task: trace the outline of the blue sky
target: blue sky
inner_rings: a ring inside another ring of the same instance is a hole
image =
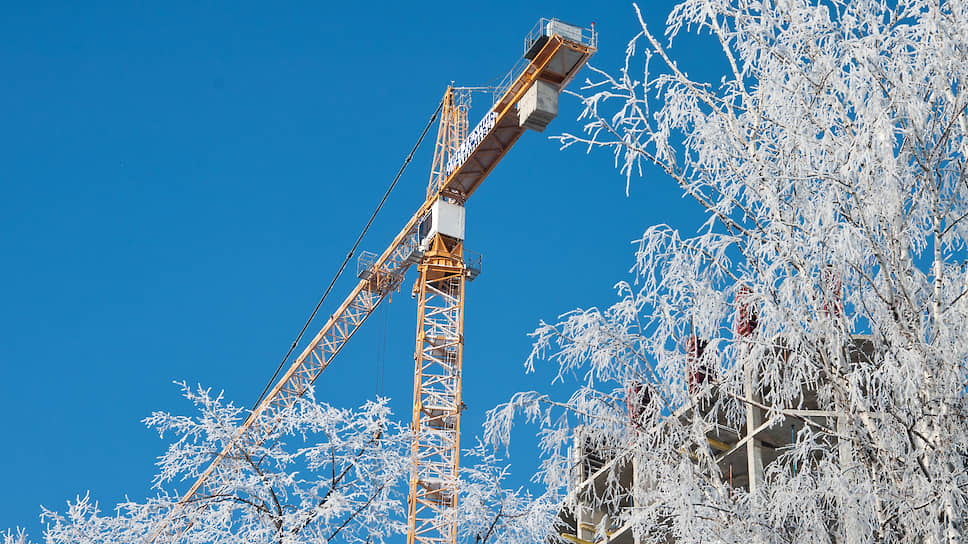
[[[540,16],[598,26],[601,47],[591,64],[611,71],[622,64],[626,42],[638,29],[631,4],[623,2],[502,2],[440,4],[362,2],[261,4],[81,3],[6,5],[0,26],[0,256],[0,409],[6,415],[0,461],[0,529],[20,525],[40,538],[39,505],[63,510],[64,501],[88,490],[107,509],[127,495],[136,500],[148,494],[154,461],[166,444],[139,422],[154,410],[190,413],[173,380],[225,389],[227,398],[248,406],[257,397],[450,82],[476,86],[501,75],[521,56],[524,36]],[[634,181],[629,196],[609,154],[559,149],[547,136],[577,130],[578,100],[562,97],[559,116],[543,134],[527,132],[468,203],[466,247],[483,254],[483,273],[467,290],[464,443],[470,445],[486,411],[518,390],[547,388],[547,379],[523,374],[533,326],[578,306],[605,306],[614,300],[612,285],[628,277],[635,238],[653,223],[695,226],[700,212],[655,172],[651,181]],[[366,325],[317,383],[317,397],[336,405],[356,405],[378,393],[391,396],[396,413],[409,420],[416,308],[409,296],[411,276],[401,292]],[[423,199],[433,148],[425,143],[361,248],[380,252]],[[534,467],[533,429],[522,428],[510,454],[522,482]],[[666,19],[671,2],[642,5],[655,30]],[[347,273],[320,315],[331,313],[355,280]],[[678,48],[681,58],[702,70],[701,54],[686,43]],[[381,357],[387,362],[381,390],[374,373]],[[470,123],[487,110],[482,99]]]

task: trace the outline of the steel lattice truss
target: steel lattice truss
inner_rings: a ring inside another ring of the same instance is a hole
[[[398,236],[399,241],[379,258],[375,258],[356,288],[271,390],[241,426],[233,440],[228,443],[185,494],[181,502],[173,509],[166,522],[150,535],[148,541],[173,541],[192,524],[199,510],[188,507],[187,499],[193,497],[199,508],[205,509],[205,498],[220,495],[226,482],[232,479],[239,464],[232,461],[240,459],[254,446],[262,444],[277,424],[283,412],[292,405],[303,395],[386,296],[399,286],[408,268],[423,256],[418,247],[416,227],[412,226]]]
[[[525,64],[511,70],[496,92],[500,97],[491,108],[492,126],[452,171],[446,165],[464,142],[468,130],[466,97],[451,87],[445,93],[440,130],[426,199],[381,255],[366,255],[358,284],[225,446],[146,540],[176,542],[207,504],[207,498],[219,495],[235,475],[251,446],[265,443],[285,410],[302,396],[384,298],[398,288],[408,267],[420,262],[418,330],[415,371],[413,465],[409,503],[408,542],[455,544],[456,519],[464,284],[468,276],[460,241],[437,235],[426,255],[420,248],[419,226],[427,219],[439,198],[462,206],[526,129],[519,121],[517,103],[538,79],[563,90],[596,49],[597,36],[593,29],[581,29],[543,18],[527,37]]]
[[[450,259],[451,263],[422,265],[419,282],[418,335],[415,356],[415,399],[413,417],[413,469],[410,488],[408,544],[454,544],[456,537],[456,517],[461,399],[461,371],[463,334],[463,296],[466,279],[463,263],[458,259]]]

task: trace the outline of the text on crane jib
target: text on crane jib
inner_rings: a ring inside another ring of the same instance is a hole
[[[484,117],[475,127],[465,139],[457,150],[456,154],[448,160],[445,171],[448,176],[456,169],[463,164],[484,138],[494,127],[497,119],[497,112],[490,110]]]

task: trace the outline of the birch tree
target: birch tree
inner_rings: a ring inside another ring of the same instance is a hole
[[[334,541],[380,543],[398,536],[405,528],[405,484],[409,471],[410,431],[393,421],[385,398],[369,402],[356,409],[342,409],[315,401],[311,390],[283,412],[264,442],[222,460],[223,483],[216,492],[199,493],[183,508],[175,509],[181,490],[191,484],[236,433],[248,411],[199,386],[193,389],[182,384],[182,393],[196,407],[197,415],[190,417],[159,411],[144,420],[146,425],[172,441],[157,462],[156,496],[144,502],[128,501],[117,506],[112,513],[102,513],[98,504],[87,495],[69,502],[64,513],[45,508],[41,519],[47,523],[44,541],[52,544],[145,543],[173,512],[191,521],[176,519],[174,523],[187,528],[178,532],[177,542],[220,543],[276,542],[281,544]],[[11,532],[4,542],[19,542]],[[170,535],[164,533],[159,542],[171,541]]]
[[[625,64],[614,71],[595,70],[582,91],[584,133],[561,136],[562,146],[612,154],[630,193],[641,183],[675,183],[706,221],[690,234],[668,225],[649,226],[638,241],[629,281],[617,284],[617,301],[604,308],[577,309],[537,328],[528,365],[553,364],[558,380],[572,386],[563,398],[534,391],[519,393],[489,415],[488,438],[506,442],[517,414],[539,423],[543,455],[540,479],[557,501],[566,493],[573,467],[567,453],[577,424],[604,450],[634,458],[642,478],[632,508],[619,508],[623,494],[612,475],[609,488],[585,497],[632,526],[643,542],[963,542],[965,537],[968,437],[968,268],[968,164],[968,5],[963,1],[791,0],[686,0],[671,11],[663,33],[655,33],[635,6],[640,32],[629,41]],[[732,486],[713,456],[707,437],[720,424],[743,425],[752,404],[780,422],[795,418],[807,391],[815,392],[818,405],[842,415],[835,420],[811,420],[784,446],[755,489]],[[705,38],[704,60],[717,63],[723,78],[709,81],[691,78],[676,52],[676,40],[689,32]],[[647,405],[631,422],[627,409],[630,387],[645,388]],[[867,350],[858,349],[858,335],[865,335]],[[598,527],[597,539],[606,539],[608,527]],[[692,405],[687,417],[672,417]]]
[[[0,537],[2,537],[3,544],[28,544],[26,532],[21,529],[10,530],[0,533]]]
[[[158,472],[153,482],[157,495],[146,501],[127,500],[106,511],[88,493],[68,502],[65,510],[43,509],[41,519],[47,526],[43,540],[50,544],[91,544],[163,542],[271,542],[286,543],[363,542],[376,544],[406,538],[406,498],[412,436],[408,428],[393,420],[385,398],[370,402],[355,410],[341,409],[316,401],[311,390],[282,414],[266,440],[222,461],[229,476],[217,493],[200,493],[183,507],[176,506],[183,488],[192,483],[235,434],[248,412],[204,388],[181,385],[183,396],[193,404],[197,415],[186,416],[158,410],[143,422],[170,443],[157,462]],[[531,495],[525,488],[507,489],[511,468],[481,444],[465,453],[457,514],[460,540],[482,544],[493,542],[535,542],[544,538],[545,519],[557,511],[557,504]],[[25,531],[0,532],[3,544],[30,544]],[[158,531],[172,525],[178,531]]]

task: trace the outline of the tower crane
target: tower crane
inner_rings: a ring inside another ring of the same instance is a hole
[[[250,444],[261,444],[284,410],[303,395],[380,303],[401,284],[408,269],[415,264],[419,274],[413,292],[418,301],[412,424],[412,464],[408,501],[408,544],[455,544],[461,407],[461,379],[465,282],[480,273],[479,261],[464,251],[464,205],[526,129],[542,131],[557,114],[558,95],[597,49],[597,35],[594,28],[584,28],[553,19],[541,19],[525,39],[525,55],[497,87],[492,107],[472,130],[468,131],[469,94],[451,85],[445,91],[431,172],[425,200],[381,254],[362,253],[359,264],[357,284],[306,347],[253,410],[233,438],[198,477],[163,523],[148,539],[153,542],[166,533],[175,538],[191,524],[190,515],[175,519],[198,492],[216,493],[228,475],[222,461]]]

